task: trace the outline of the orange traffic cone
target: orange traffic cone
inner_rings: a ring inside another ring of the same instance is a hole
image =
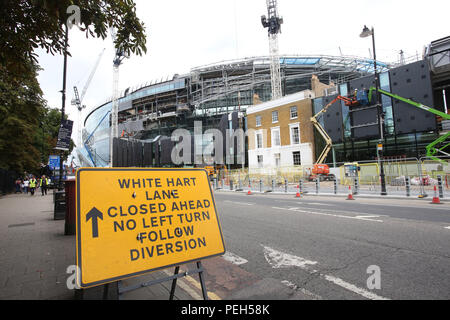
[[[301,186],[297,185],[297,189],[298,189],[296,194],[296,198],[301,198],[300,189],[300,187]]]
[[[249,189],[247,193],[247,195],[252,195],[251,189],[251,185],[249,182]]]
[[[441,204],[440,199],[437,193],[437,188],[438,187],[434,186],[434,196],[431,203],[434,204]]]
[[[356,200],[353,198],[352,189],[351,191],[351,187],[349,184],[349,192],[348,196],[346,200]]]

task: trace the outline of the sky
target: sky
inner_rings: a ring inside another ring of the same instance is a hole
[[[269,54],[267,31],[261,24],[261,15],[267,15],[266,0],[167,0],[163,1],[135,0],[138,16],[146,25],[147,53],[144,57],[130,56],[120,68],[119,86],[121,90],[148,82],[172,79],[173,75],[188,73],[192,68],[223,61],[258,56],[265,56]],[[278,0],[279,14],[285,20],[279,38],[280,54],[311,55],[349,55],[369,58],[372,46],[371,39],[358,37],[364,26],[374,27],[375,33],[377,59],[386,62],[398,62],[400,49],[405,52],[405,57],[416,56],[421,57],[424,47],[434,40],[450,35],[448,16],[450,0],[429,0],[425,2],[417,0],[318,0],[314,1]],[[105,50],[83,102],[87,106],[87,110],[91,110],[112,96],[112,81],[114,49],[110,37],[104,40],[91,38],[86,39],[85,34],[75,27],[70,30],[69,41],[71,56],[68,61],[66,112],[71,120],[75,121],[73,138],[76,142],[78,111],[70,103],[73,97],[73,87],[77,86],[81,93],[100,53]],[[63,57],[50,55],[42,50],[37,50],[40,65],[44,70],[40,72],[38,79],[49,107],[61,109]],[[87,114],[84,110],[83,117]]]

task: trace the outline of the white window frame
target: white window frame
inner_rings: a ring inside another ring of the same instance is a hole
[[[291,145],[297,145],[301,144],[301,136],[300,127],[300,123],[295,123],[293,124],[289,124],[290,139]],[[297,128],[298,132],[298,143],[294,143],[293,135],[292,132],[294,128]]]
[[[263,149],[264,147],[264,136],[263,131],[259,131],[255,132],[255,145],[256,149]],[[259,134],[261,137],[261,146],[259,146],[258,142],[258,138]]]
[[[275,165],[276,167],[280,167],[281,165],[281,153],[275,153],[274,155],[274,159]],[[277,162],[278,159],[278,164]]]
[[[291,106],[290,109],[290,118],[291,120],[299,118],[298,117],[298,106]],[[296,116],[294,117],[292,117],[292,109],[295,108],[296,112],[295,110]]]
[[[279,121],[279,114],[278,110],[274,110],[276,111],[272,111],[272,123],[278,123]],[[276,113],[276,120],[274,120],[274,116]]]
[[[262,155],[257,155],[256,158],[257,156],[257,160],[258,168],[263,168],[264,166],[264,156]],[[259,161],[260,157],[262,161],[261,162]]]
[[[281,145],[281,134],[280,127],[273,127],[275,128],[271,128],[271,146],[274,147],[280,147]],[[275,144],[275,141],[274,136],[275,138],[274,132],[278,132],[279,144]]]
[[[302,162],[301,157],[301,151],[293,151],[292,153],[292,157],[293,165],[297,165],[301,166]],[[300,157],[299,160],[300,160],[300,164],[295,164],[295,153],[298,153]]]
[[[260,115],[258,115],[255,117],[256,127],[261,127],[262,125],[262,116]]]

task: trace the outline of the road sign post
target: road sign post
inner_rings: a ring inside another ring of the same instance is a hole
[[[207,173],[204,169],[154,169],[84,168],[77,171],[77,265],[79,270],[77,281],[81,288],[88,288],[137,276],[157,270],[189,263],[224,254],[225,250],[222,233]]]

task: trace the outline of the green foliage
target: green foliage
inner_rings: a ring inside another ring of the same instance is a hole
[[[22,172],[37,172],[41,162],[46,163],[49,155],[56,144],[61,116],[60,111],[48,108],[37,79],[39,68],[35,49],[41,48],[52,54],[63,54],[65,50],[65,25],[72,12],[67,13],[68,6],[77,5],[80,9],[80,29],[86,33],[86,37],[97,37],[106,39],[109,27],[116,29],[116,47],[121,48],[128,55],[134,54],[141,55],[147,51],[144,24],[137,18],[135,3],[131,0],[13,0],[1,2],[0,11],[0,168]]]
[[[0,64],[6,66],[10,71],[17,74],[25,71],[26,63],[31,59],[37,62],[37,56],[33,51],[38,48],[42,48],[52,54],[64,54],[64,43],[65,25],[72,12],[67,13],[68,6],[77,5],[80,9],[80,29],[86,33],[86,37],[98,37],[106,39],[109,27],[117,28],[116,47],[120,47],[129,55],[134,54],[141,55],[147,51],[146,46],[145,26],[137,17],[135,3],[131,0],[18,0],[14,1],[4,1],[0,7]]]
[[[39,118],[43,115],[45,102],[42,98],[42,92],[36,77],[36,73],[38,69],[35,63],[28,62],[27,69],[31,71],[19,77],[12,76],[5,68],[0,67],[0,168],[22,172],[27,169],[34,168],[38,165],[39,156],[39,152],[33,145],[35,134],[39,125]]]

